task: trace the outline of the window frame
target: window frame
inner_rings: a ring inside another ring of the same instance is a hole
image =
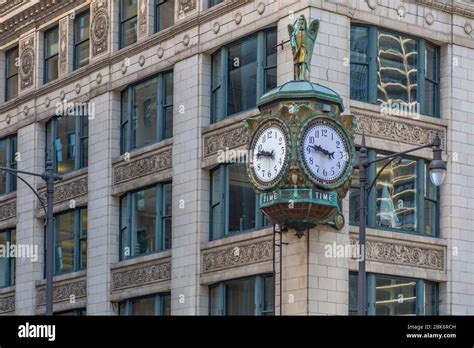
[[[217,288],[218,294],[218,316],[227,316],[226,289],[228,285],[247,280],[254,279],[254,295],[255,293],[254,302],[254,316],[274,315],[275,308],[274,301],[272,311],[264,308],[265,292],[265,279],[269,278],[273,279],[273,286],[274,284],[274,275],[271,273],[262,274],[253,276],[237,278],[216,283],[209,286],[209,295],[208,312],[211,317],[212,315],[212,303],[211,294],[213,288]],[[275,299],[275,293],[273,293],[273,299]],[[273,292],[275,288],[273,287]]]
[[[56,116],[52,118],[47,122],[46,127],[45,162],[49,157],[52,161],[53,167],[57,173],[58,168],[57,153],[54,140],[57,138],[58,122],[60,118],[75,117],[75,138],[77,139],[76,146],[76,155],[74,161],[74,169],[71,171],[63,174],[68,174],[84,168],[88,168],[88,155],[87,158],[87,162],[85,155],[89,148],[88,145],[86,150],[84,143],[89,140],[88,127],[89,116],[79,115],[81,116]],[[48,139],[49,139],[51,146],[48,150]],[[51,126],[51,132],[47,131]],[[86,119],[87,121],[87,127],[85,127]],[[84,134],[87,128],[87,135]]]
[[[54,276],[72,273],[82,271],[87,269],[87,264],[82,268],[82,243],[83,239],[82,230],[82,211],[89,209],[86,206],[68,210],[58,213],[53,216],[54,236],[53,235],[54,252],[53,250],[54,258]],[[74,218],[73,229],[74,227],[73,235],[74,251],[73,270],[69,271],[62,272],[57,270],[57,265],[58,259],[57,250],[60,246],[57,233],[58,233],[57,224],[58,222],[57,217],[69,213],[74,213]],[[86,250],[87,248],[87,236],[85,237],[86,243]],[[45,229],[45,236],[46,234],[46,227]],[[45,251],[46,249],[46,242],[45,244]],[[46,273],[46,268],[44,270]]]
[[[8,256],[6,259],[8,263],[7,268],[7,273],[5,278],[8,280],[5,286],[0,286],[0,289],[5,288],[7,288],[15,285],[16,281],[16,274],[15,270],[16,264],[16,257],[12,257]],[[6,235],[6,239],[8,244],[12,245],[16,239],[16,227],[12,227],[14,228],[8,228],[0,231],[0,234],[5,233]]]
[[[131,45],[137,42],[138,40],[138,30],[136,37],[135,42],[125,45],[124,38],[124,24],[131,21],[136,20],[137,24],[136,24],[138,29],[138,5],[139,7],[138,0],[137,1],[137,14],[128,18],[123,19],[124,13],[124,9],[123,11],[124,4],[124,0],[119,0],[119,49],[122,49]]]
[[[144,256],[160,252],[167,250],[171,250],[172,246],[172,227],[171,230],[170,248],[166,248],[166,233],[165,222],[166,218],[172,217],[172,212],[170,216],[164,214],[165,201],[166,201],[164,185],[171,185],[171,200],[173,200],[172,187],[172,181],[165,181],[127,192],[120,197],[120,220],[119,229],[120,233],[119,238],[119,259],[122,261]],[[135,213],[133,195],[139,192],[154,188],[155,188],[155,200],[156,204],[155,211],[156,215],[155,216],[155,250],[151,252],[135,254],[135,250],[131,246],[133,241],[133,222],[135,217]],[[127,233],[128,246],[130,249],[130,256],[124,256],[123,233]],[[126,226],[122,226],[123,218],[122,200],[127,199],[127,205],[125,208],[128,215],[126,218]]]
[[[259,230],[267,227],[270,225],[266,225],[266,220],[264,215],[261,211],[259,207],[258,195],[255,195],[256,206],[255,207],[255,227],[237,232],[231,233],[229,231],[229,177],[230,179],[229,170],[230,166],[237,163],[222,163],[210,171],[210,214],[209,219],[210,223],[209,228],[210,233],[209,238],[210,241]],[[214,193],[213,173],[214,173],[220,170],[220,198],[219,202],[213,203],[213,191]],[[220,213],[220,231],[224,232],[215,233],[213,219],[213,209],[219,205]]]
[[[44,72],[43,83],[46,84],[53,81],[57,80],[59,77],[59,73],[58,75],[55,79],[49,80],[48,79],[48,73],[49,71],[48,66],[48,62],[53,59],[57,57],[59,57],[59,48],[57,53],[47,57],[46,54],[48,50],[47,49],[48,44],[50,44],[46,38],[50,32],[57,31],[58,33],[58,40],[57,44],[59,45],[59,26],[57,25],[45,31],[44,32],[44,63]],[[58,60],[58,73],[59,71],[59,58]]]
[[[18,45],[8,49],[5,53],[5,102],[7,102],[17,97],[18,95],[18,90],[19,74],[18,67],[17,65],[17,70],[15,74],[10,74],[8,67],[9,67],[8,60],[9,62],[9,55],[16,51],[17,53],[16,57],[14,57],[15,61],[14,63],[16,67],[17,60],[19,57],[19,47]],[[10,80],[14,79],[15,77],[17,80],[17,89],[13,97],[11,94],[12,90],[11,92],[9,85]]]
[[[74,40],[73,38],[74,44],[74,51],[73,56],[74,54],[73,63],[73,70],[76,70],[82,67],[87,66],[90,62],[90,48],[88,44],[88,50],[89,56],[88,60],[86,64],[82,66],[79,66],[79,59],[78,61],[79,56],[78,52],[79,46],[81,46],[86,43],[90,43],[90,31],[88,37],[88,38],[78,42],[77,31],[78,24],[80,19],[86,16],[89,16],[89,24],[90,22],[90,10],[86,10],[76,16],[74,20],[74,28],[73,32]]]
[[[367,100],[353,99],[352,95],[349,99],[376,105],[381,105],[377,100],[378,70],[377,58],[378,46],[378,39],[377,34],[381,31],[398,35],[414,40],[417,44],[417,102],[419,105],[420,114],[440,119],[440,47],[428,40],[408,34],[379,26],[367,24],[351,23],[351,28],[358,27],[367,28],[369,40],[367,52],[368,60],[367,64],[368,66],[368,96]],[[433,47],[435,52],[435,69],[436,81],[430,81],[434,83],[436,87],[434,96],[435,102],[433,115],[426,113],[425,106],[425,79],[427,81],[425,61],[425,54],[427,45]],[[350,67],[353,64],[361,65],[361,63],[356,63],[350,62]]]
[[[166,137],[166,111],[169,107],[174,111],[174,74],[173,70],[166,70],[154,76],[130,85],[121,92],[121,110],[120,133],[120,144],[121,154],[133,151],[150,145],[152,144],[148,144],[137,147],[133,142],[132,125],[135,112],[135,105],[136,95],[134,92],[135,88],[153,79],[157,79],[157,101],[156,122],[157,126],[156,133],[156,141],[154,144],[173,137]],[[167,76],[171,76],[173,89],[171,92],[173,99],[172,104],[166,104],[166,87],[165,80]],[[173,116],[171,127],[171,134],[173,134],[173,124],[174,118]],[[127,95],[126,108],[124,97],[126,93]],[[127,115],[125,115],[125,111],[127,111]]]
[[[440,238],[440,189],[436,187],[436,199],[432,199],[426,196],[425,187],[426,171],[428,162],[422,158],[405,155],[400,157],[404,159],[416,161],[415,197],[416,211],[415,215],[416,221],[416,229],[415,231],[378,226],[376,222],[377,207],[376,206],[376,182],[367,198],[367,208],[366,223],[368,228],[392,232],[405,233],[429,237],[436,238]],[[436,213],[434,231],[430,234],[425,232],[425,200],[434,202],[436,205],[435,215]],[[386,155],[390,152],[374,149],[368,149],[368,160],[372,161],[376,159],[377,154]],[[368,182],[372,183],[376,176],[377,165],[372,164],[367,173]],[[350,225],[355,226],[359,225],[350,221]]]
[[[175,21],[173,16],[173,24],[168,27],[164,28],[161,28],[161,23],[160,18],[161,20],[160,13],[161,13],[160,8],[163,5],[168,2],[173,2],[173,9],[175,9],[176,4],[175,0],[154,0],[154,13],[155,17],[154,26],[154,33],[157,33],[173,26]]]
[[[119,316],[135,316],[132,312],[132,301],[138,299],[154,296],[155,301],[154,316],[165,316],[164,311],[165,306],[164,304],[166,296],[169,296],[171,303],[171,292],[163,292],[155,294],[140,296],[126,299],[119,302]],[[122,315],[120,311],[120,307],[123,303],[125,313],[127,314]]]
[[[12,169],[16,169],[17,164],[15,160],[16,154],[18,150],[17,134],[14,134],[1,139],[0,138],[0,142],[6,141],[7,166],[7,168]],[[5,178],[6,178],[5,185],[6,189],[4,193],[0,192],[0,197],[7,195],[11,193],[16,192],[17,186],[17,180],[16,176],[10,173],[4,172]]]
[[[211,85],[210,89],[211,93],[211,124],[215,123],[240,114],[247,112],[252,109],[257,107],[256,105],[252,107],[232,114],[228,114],[228,95],[229,67],[228,63],[229,57],[229,47],[241,44],[247,40],[256,37],[257,43],[257,56],[256,61],[257,65],[256,98],[256,102],[267,92],[266,87],[266,71],[275,66],[267,66],[267,60],[268,52],[266,52],[267,37],[267,33],[271,31],[276,31],[278,36],[277,28],[272,26],[247,36],[231,42],[223,46],[211,54]],[[214,87],[214,74],[216,74],[216,70],[213,63],[215,58],[220,52],[220,76],[219,81]],[[220,100],[216,100],[215,93],[219,88],[221,91],[221,96]],[[220,115],[216,114],[216,103],[220,103]],[[278,68],[278,64],[274,67]]]

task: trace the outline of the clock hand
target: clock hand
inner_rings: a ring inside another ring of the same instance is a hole
[[[256,156],[258,157],[256,158],[259,158],[263,156],[264,157],[269,157],[273,159],[274,157],[274,152],[273,150],[270,152],[262,150],[263,151],[259,151]]]
[[[315,149],[313,150],[318,151],[320,152],[327,156],[328,156],[329,159],[334,159],[334,156],[335,152],[330,152],[327,150],[318,145],[308,145],[309,147]]]

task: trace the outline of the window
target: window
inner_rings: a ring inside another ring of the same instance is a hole
[[[17,169],[16,161],[17,145],[17,139],[16,135],[1,139],[0,140],[0,167],[6,167],[12,169]],[[17,180],[15,176],[4,171],[0,171],[0,195],[7,194],[16,191]]]
[[[258,206],[257,198],[247,177],[246,165],[242,163],[236,163],[234,164],[224,164],[211,172],[211,240],[264,227],[267,223]]]
[[[81,309],[67,310],[69,311],[55,312],[54,315],[57,316],[86,316],[86,308],[79,308]]]
[[[172,183],[165,183],[137,191],[128,193],[121,198],[121,221],[120,225],[121,251],[121,259],[123,259],[169,249],[171,248],[172,227],[171,222],[172,196]]]
[[[59,31],[58,26],[49,30],[44,33],[44,79],[44,83],[47,83],[57,79],[59,75],[59,67],[58,63],[59,61],[58,57],[59,47]]]
[[[128,299],[119,303],[119,316],[132,316],[136,315],[145,316],[171,316],[171,293],[162,293],[158,294]]]
[[[87,214],[87,208],[81,208],[54,216],[54,224],[55,228],[54,241],[55,249],[54,253],[55,265],[55,275],[86,269],[87,263],[87,225],[88,221]]]
[[[425,40],[371,26],[361,25],[351,25],[351,84],[350,88],[351,99],[381,104],[386,113],[420,114],[439,117],[439,48]]]
[[[368,197],[368,209],[367,226],[373,228],[395,230],[402,232],[415,233],[434,237],[439,235],[439,189],[434,186],[429,178],[428,163],[423,160],[409,157],[403,157],[399,160],[395,159],[381,173]],[[357,225],[359,221],[359,189],[352,189],[350,193],[350,223]],[[389,160],[384,160],[372,165],[368,172],[368,182],[372,182],[377,174]],[[369,149],[369,159],[372,160],[385,155]]]
[[[211,112],[212,121],[217,122],[231,115],[254,108],[258,99],[267,91],[276,87],[276,56],[277,32],[275,27],[258,33],[237,42],[224,47],[212,55]]]
[[[438,284],[424,280],[416,279],[404,278],[375,274],[367,274],[368,315],[413,315],[438,315],[438,305],[439,299]],[[357,314],[357,273],[350,273],[349,304],[349,314]]]
[[[155,32],[158,32],[174,25],[174,6],[175,0],[155,0]]]
[[[123,48],[132,44],[137,41],[137,0],[120,0],[120,48]]]
[[[89,10],[79,15],[75,18],[74,25],[74,69],[80,68],[89,64],[89,34],[90,15]]]
[[[54,166],[59,174],[65,174],[88,166],[88,116],[80,116],[65,116],[54,118],[47,123],[46,140],[46,154],[51,156]]]
[[[13,286],[15,283],[15,258],[11,256],[10,252],[6,257],[0,257],[0,288],[3,287]],[[16,229],[10,229],[8,230],[0,231],[0,245],[7,253],[10,249],[10,245],[16,245]]]
[[[273,315],[274,291],[274,279],[272,275],[262,275],[260,276],[248,277],[224,282],[216,284],[210,287],[210,302],[209,307],[210,315],[228,315],[232,316],[243,315]]]
[[[173,132],[173,72],[165,72],[156,77],[132,86],[122,92],[121,141],[121,151],[122,153],[146,146],[171,137]]]
[[[209,0],[209,8],[217,5],[223,2],[225,0]]]
[[[8,101],[14,98],[18,95],[18,67],[17,63],[18,55],[18,46],[11,49],[6,52],[6,75],[5,101]]]

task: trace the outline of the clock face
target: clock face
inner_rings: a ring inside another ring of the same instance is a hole
[[[334,122],[330,120],[320,118],[310,122],[304,130],[301,140],[301,148],[304,167],[315,183],[332,188],[337,186],[339,180],[345,175],[349,168],[350,157],[348,140],[345,134],[340,127]]]
[[[254,136],[251,146],[252,153],[251,172],[254,178],[262,188],[268,188],[273,186],[278,182],[282,175],[286,165],[288,156],[288,145],[286,133],[283,128],[278,122],[270,121],[265,124],[258,129]]]

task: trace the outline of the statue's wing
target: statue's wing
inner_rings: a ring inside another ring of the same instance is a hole
[[[309,35],[312,40],[315,41],[318,34],[320,23],[318,19],[314,19],[311,23],[309,27]]]
[[[292,35],[294,30],[294,26],[292,24],[288,24],[288,32],[290,37],[290,39]]]

